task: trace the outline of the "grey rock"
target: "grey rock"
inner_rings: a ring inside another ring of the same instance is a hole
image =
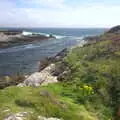
[[[28,114],[27,112],[21,112],[19,113],[18,113],[10,115],[3,120],[25,120],[25,119]]]
[[[47,118],[42,116],[38,116],[38,120],[61,120],[61,119],[50,117],[52,118]]]
[[[24,82],[19,84],[18,87],[30,86],[37,87],[41,85],[46,85],[50,83],[53,83],[58,82],[57,77],[52,75],[52,72],[55,71],[55,64],[52,64],[50,65],[40,72],[38,72],[34,73],[27,78]]]

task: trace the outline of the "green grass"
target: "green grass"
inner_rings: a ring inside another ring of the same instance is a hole
[[[95,114],[92,113],[87,111],[85,107],[83,105],[79,105],[79,106],[73,102],[73,100],[68,97],[64,96],[61,95],[64,90],[63,86],[58,84],[54,84],[46,87],[36,88],[28,87],[20,88],[14,87],[10,87],[0,91],[0,107],[1,113],[0,111],[0,116],[3,117],[11,113],[14,113],[22,111],[33,112],[37,114],[38,115],[42,115],[48,117],[55,117],[62,118],[66,120],[77,120],[81,119],[86,120],[93,120],[97,119]],[[10,109],[10,112],[5,113],[4,110],[7,110],[5,109]],[[42,95],[39,93],[41,92],[45,93]]]

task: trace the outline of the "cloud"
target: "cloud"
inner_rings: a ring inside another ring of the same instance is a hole
[[[22,2],[26,5],[30,5],[31,7],[31,5],[36,7],[40,7],[53,8],[61,8],[65,7],[65,3],[64,5],[65,0],[28,0],[24,1],[22,0]]]
[[[118,5],[111,6],[107,5],[99,4],[80,5],[76,5],[76,7],[72,7],[69,5],[65,4],[65,0],[30,0],[32,1],[28,0],[25,1],[23,6],[22,7],[18,7],[15,2],[11,2],[7,0],[1,0],[0,3],[0,16],[1,14],[0,25],[1,27],[5,26],[16,27],[16,26],[23,27],[109,27],[119,24],[120,17],[119,14],[120,10],[120,6]],[[35,5],[36,4],[39,6],[35,7]],[[22,4],[24,3],[21,0]],[[34,6],[33,4],[34,2]]]

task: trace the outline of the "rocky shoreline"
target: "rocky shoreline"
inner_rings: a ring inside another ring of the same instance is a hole
[[[51,33],[49,36],[42,35],[35,33],[30,34],[32,35],[23,35],[21,30],[21,32],[9,31],[5,32],[7,31],[0,31],[0,48],[6,48],[19,45],[23,45],[31,43],[36,42],[43,40],[53,39],[51,38],[55,39],[55,35],[54,37]]]
[[[20,75],[22,74],[8,76],[4,76],[0,78],[0,89],[7,88],[5,87],[11,86],[15,86],[15,85],[19,87],[29,86],[38,87],[38,86],[56,82],[58,82],[65,73],[66,75],[65,69],[66,63],[63,62],[63,58],[66,56],[69,51],[77,47],[83,47],[89,44],[88,40],[91,42],[90,44],[93,44],[91,40],[92,39],[84,38],[82,42],[81,40],[81,43],[77,45],[72,47],[69,49],[66,48],[62,50],[54,56],[52,57],[48,57],[40,61],[38,72],[33,73],[30,75]],[[46,40],[50,38],[55,38],[55,37],[51,35],[49,37],[43,36],[45,35],[33,36],[23,36],[18,38],[18,37],[20,34],[19,32],[17,35],[17,40],[14,40],[5,42],[7,45],[7,47],[14,45],[16,43],[20,45],[20,43],[23,44],[27,43],[28,45],[28,42],[26,38],[30,38],[29,41],[29,43],[31,39],[32,44],[35,40],[35,37],[38,38]],[[14,37],[11,37],[15,39],[16,39],[15,34],[12,33]],[[23,38],[26,39],[25,42],[22,43]],[[2,44],[0,44],[0,46],[2,45],[2,49],[3,47],[3,45]],[[95,39],[95,37],[93,37],[91,38]],[[56,63],[60,63],[58,64],[56,66]],[[1,43],[3,43],[1,41],[0,42]],[[9,34],[11,35],[10,32]]]
[[[30,75],[21,75],[17,74],[19,75],[8,76],[4,76],[0,78],[0,89],[2,89],[10,86],[14,86],[16,85],[20,87],[27,86],[32,86],[36,87],[42,85],[43,85],[51,83],[58,82],[58,80],[57,80],[60,75],[63,71],[63,69],[61,68],[58,69],[58,66],[60,65],[56,65],[57,62],[61,62],[63,58],[67,55],[68,51],[68,49],[64,49],[61,51],[56,55],[52,57],[45,58],[45,59],[40,61],[40,63],[39,67],[38,72],[36,72]]]
[[[66,74],[65,70],[65,66],[67,66],[65,62],[63,62],[63,58],[66,56],[69,51],[67,48],[65,49],[64,49],[57,54],[55,56],[46,58],[40,61],[40,65],[39,66],[38,72],[36,72],[32,74],[27,76],[23,75],[9,76],[1,77],[0,82],[0,87],[1,89],[12,85],[16,85],[20,87],[21,86],[39,86],[44,84],[53,83],[59,81],[64,74]],[[112,28],[112,32],[114,29],[115,31],[111,33],[111,29],[110,28],[110,32],[108,31],[106,32],[102,35],[97,36],[89,37],[84,38],[84,42],[83,42],[79,45],[77,45],[69,49],[73,49],[77,47],[83,47],[88,46],[92,44],[95,44],[100,41],[104,41],[107,38],[115,42],[115,41],[119,42],[120,36],[117,29],[116,28]],[[48,39],[48,37],[42,36],[38,36],[34,35],[36,36],[29,36],[25,37],[28,38],[30,37],[31,41],[34,40],[35,37],[37,38]],[[54,36],[50,35],[49,38],[54,38]],[[118,26],[117,28],[119,28]],[[113,35],[114,34],[116,35]]]

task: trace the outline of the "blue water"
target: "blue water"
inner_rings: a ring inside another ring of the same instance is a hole
[[[44,40],[33,44],[23,45],[9,48],[5,49],[0,49],[0,76],[7,75],[15,74],[19,73],[26,74],[30,74],[30,73],[38,71],[40,60],[45,58],[48,57],[56,55],[56,54],[62,50],[62,49],[71,47],[80,43],[83,39],[83,37],[88,36],[92,36],[101,34],[106,30],[104,29],[97,29],[99,28],[94,29],[90,28],[86,29],[78,29],[73,28],[69,29],[63,28],[42,28],[40,29],[36,28],[28,29],[24,28],[21,30],[25,30],[31,32],[37,32],[47,34],[52,34],[56,36],[58,38],[56,39]]]

